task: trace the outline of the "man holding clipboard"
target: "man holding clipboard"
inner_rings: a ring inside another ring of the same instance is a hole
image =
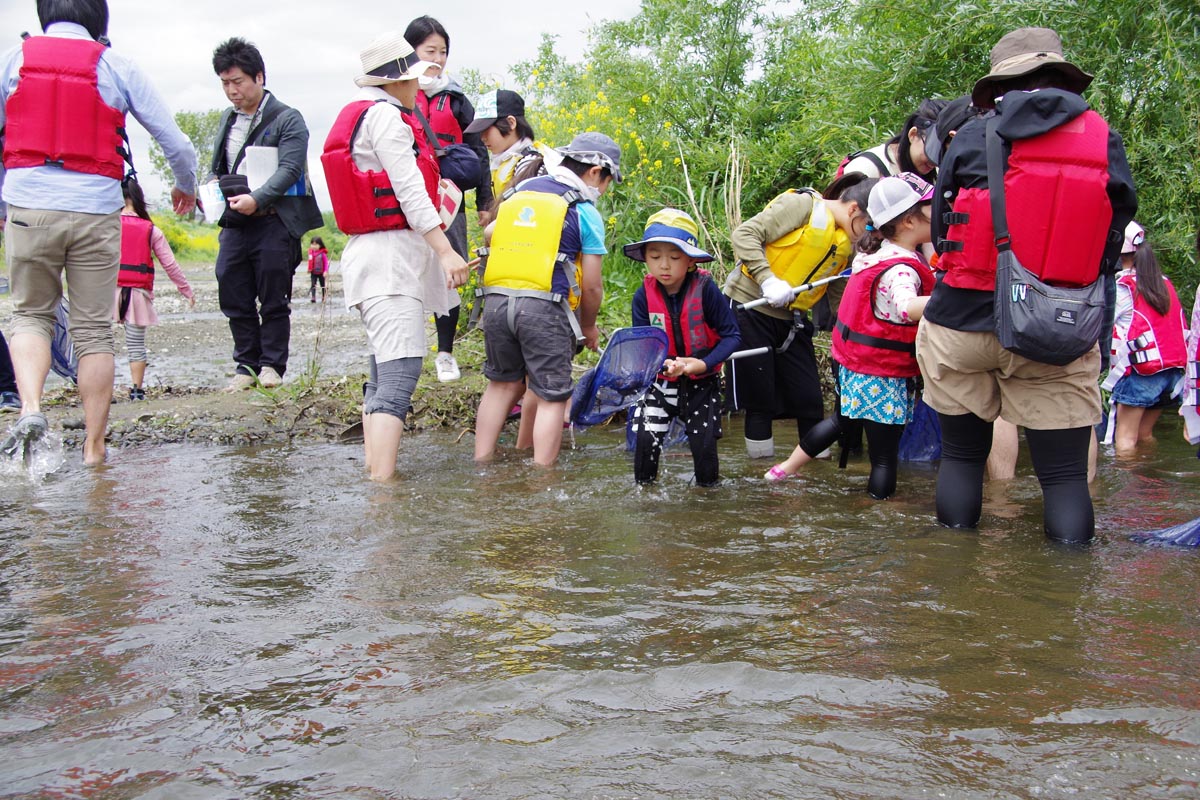
[[[324,224],[306,173],[308,130],[300,112],[283,104],[265,88],[265,64],[256,46],[236,36],[216,47],[212,65],[232,106],[222,114],[211,166],[228,204],[220,220],[220,243],[216,266],[220,308],[228,319],[234,342],[233,357],[238,367],[228,391],[247,389],[259,382],[269,388],[280,385],[287,366],[290,335],[290,297],[294,267],[301,261],[300,241],[304,233]]]

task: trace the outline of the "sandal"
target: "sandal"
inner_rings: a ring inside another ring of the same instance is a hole
[[[792,475],[783,470],[780,465],[774,465],[764,475],[764,480],[771,482],[780,482],[789,479]]]

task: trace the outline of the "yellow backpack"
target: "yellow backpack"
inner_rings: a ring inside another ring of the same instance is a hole
[[[556,302],[566,299],[572,311],[579,303],[581,268],[578,260],[572,265],[569,257],[559,252],[562,230],[569,208],[581,199],[579,192],[571,191],[563,195],[527,190],[514,192],[499,206],[490,246],[487,250],[484,264],[483,293],[539,297]],[[570,285],[567,297],[551,292],[555,268],[559,262],[564,262]]]

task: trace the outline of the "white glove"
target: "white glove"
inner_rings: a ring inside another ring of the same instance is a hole
[[[793,287],[781,279],[772,275],[764,280],[760,285],[763,296],[772,307],[783,308],[791,304],[794,298]]]

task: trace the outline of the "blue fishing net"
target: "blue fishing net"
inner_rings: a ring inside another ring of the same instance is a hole
[[[661,370],[668,346],[665,331],[649,326],[619,329],[613,334],[597,366],[582,376],[573,392],[570,419],[572,425],[586,427],[602,423],[618,411],[635,403]]]
[[[937,413],[918,396],[914,411],[914,418],[906,427],[900,441],[898,457],[901,461],[924,462],[938,460],[941,455],[941,430]]]
[[[1200,547],[1200,517],[1182,524],[1158,530],[1138,532],[1129,537],[1134,541],[1152,544],[1159,544],[1189,547]]]
[[[56,374],[73,383],[77,383],[77,360],[74,352],[72,340],[68,331],[69,313],[69,303],[65,295],[57,306],[54,333],[51,344],[51,367]]]

